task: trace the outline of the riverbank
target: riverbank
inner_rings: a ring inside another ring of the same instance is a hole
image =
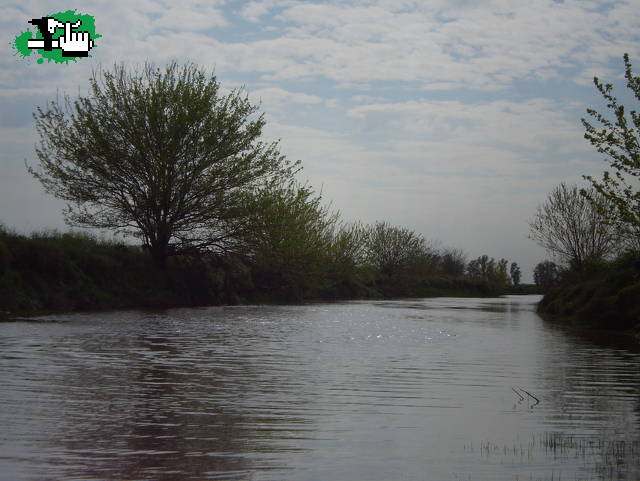
[[[626,331],[637,335],[640,334],[640,255],[629,253],[610,263],[602,263],[579,272],[569,272],[559,285],[545,294],[538,307],[538,313],[553,321],[593,328],[617,331]]]
[[[139,308],[160,308],[215,305],[292,303],[315,300],[374,299],[397,297],[471,296],[486,297],[509,293],[530,293],[531,287],[506,288],[462,276],[449,276],[425,271],[419,274],[402,272],[394,274],[377,272],[369,266],[352,266],[348,269],[330,269],[315,277],[305,272],[288,271],[285,278],[278,269],[270,269],[251,259],[228,255],[172,256],[169,260],[166,270],[158,269],[143,248],[110,241],[100,240],[85,234],[73,233],[49,233],[26,236],[0,230],[0,316],[5,318],[51,312],[60,312]]]

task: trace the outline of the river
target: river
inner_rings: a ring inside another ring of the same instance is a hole
[[[0,323],[0,480],[198,480],[349,481],[560,480],[640,479],[640,350],[633,339],[575,332],[545,322],[535,314],[536,296],[510,296],[488,299],[441,298],[387,301],[359,301],[291,306],[248,306],[54,315],[22,321]]]

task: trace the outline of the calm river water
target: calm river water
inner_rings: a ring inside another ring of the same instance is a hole
[[[311,481],[640,479],[640,349],[629,339],[592,338],[547,324],[534,313],[536,296],[512,296],[494,299],[436,299],[337,303],[296,306],[215,307],[154,312],[135,311],[47,316],[31,322],[0,323],[0,480],[201,480],[205,479]]]

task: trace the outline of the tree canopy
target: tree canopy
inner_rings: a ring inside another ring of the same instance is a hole
[[[632,245],[637,248],[640,243],[640,191],[639,187],[640,175],[640,113],[632,108],[628,110],[613,94],[613,86],[609,83],[603,83],[595,76],[594,84],[606,102],[612,118],[591,108],[587,109],[588,115],[596,122],[592,123],[583,118],[582,122],[586,131],[584,136],[600,153],[605,154],[613,172],[604,171],[601,179],[597,180],[592,176],[584,176],[590,181],[596,192],[603,196],[611,203],[613,208],[603,212],[610,223],[615,223],[619,230],[623,231]],[[626,84],[636,102],[640,100],[640,76],[634,75],[628,54],[624,55]],[[583,194],[593,200],[593,196],[583,189]]]
[[[606,257],[614,251],[617,246],[617,234],[612,225],[607,225],[601,213],[606,210],[609,203],[607,199],[592,189],[585,189],[586,194],[591,198],[591,202],[581,195],[577,186],[569,186],[562,183],[548,195],[545,202],[538,207],[537,212],[530,224],[532,238],[548,251],[557,256],[568,265],[580,268],[588,259]]]
[[[298,300],[321,288],[326,279],[334,233],[338,222],[338,212],[332,213],[328,206],[323,205],[321,195],[316,194],[309,185],[289,180],[281,182],[271,182],[245,195],[244,208],[247,214],[243,219],[247,228],[243,236],[246,255],[251,259],[254,266],[254,282],[260,285],[269,286],[275,291],[288,292],[290,297]]]
[[[517,263],[516,262],[512,262],[510,268],[510,273],[511,281],[514,286],[518,286],[520,284],[521,274],[521,270]]]
[[[554,287],[558,284],[560,277],[560,271],[558,267],[553,261],[545,260],[536,265],[533,275],[535,284],[543,289],[545,292]]]
[[[52,101],[34,114],[40,142],[36,149],[39,165],[28,169],[43,185],[48,192],[66,201],[65,218],[70,225],[108,229],[141,237],[158,265],[164,265],[168,254],[188,249],[225,249],[231,247],[243,228],[241,202],[243,193],[275,178],[291,177],[299,167],[280,154],[278,144],[260,140],[265,121],[241,90],[234,90],[223,96],[216,77],[193,64],[180,65],[174,62],[163,69],[147,64],[140,68],[130,69],[123,65],[115,65],[111,71],[93,71],[88,95]]]
[[[469,261],[467,268],[467,272],[470,278],[498,286],[505,286],[509,284],[510,277],[507,271],[508,262],[505,258],[498,261],[486,255],[482,255],[476,259]]]
[[[407,228],[396,227],[386,222],[379,221],[369,228],[367,244],[368,261],[379,270],[384,273],[393,273],[408,266],[423,256],[427,251],[426,245],[423,237]]]

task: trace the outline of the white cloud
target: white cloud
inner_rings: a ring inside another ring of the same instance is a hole
[[[293,4],[295,2],[291,0],[262,0],[260,1],[249,1],[240,11],[240,15],[246,20],[253,23],[259,22],[265,15],[269,14],[272,10]]]
[[[322,1],[266,0],[241,3],[153,0],[130,2],[115,0],[80,8],[95,16],[97,29],[103,36],[91,59],[70,65],[37,65],[33,59],[21,60],[8,54],[0,58],[0,108],[32,110],[35,100],[86,89],[91,69],[121,61],[132,63],[192,60],[217,73],[226,93],[231,86],[245,85],[253,102],[261,100],[268,119],[265,136],[282,139],[283,154],[304,160],[305,174],[348,219],[385,219],[469,250],[471,254],[506,255],[532,263],[543,255],[526,238],[526,219],[545,195],[558,181],[580,182],[581,174],[596,173],[605,166],[583,138],[579,118],[597,94],[591,87],[588,99],[582,86],[590,86],[594,75],[606,80],[621,79],[623,51],[638,59],[640,20],[635,1],[602,2],[535,0],[530,2],[449,0],[332,0]],[[0,169],[16,181],[8,186],[0,177],[0,203],[15,221],[26,215],[40,222],[53,210],[20,212],[20,206],[40,203],[44,197],[16,159],[33,158],[34,131],[31,126],[0,128],[3,151]],[[0,6],[0,25],[5,33],[5,44],[27,27],[26,20],[69,7],[42,1],[28,1]]]
[[[97,25],[107,34],[96,53],[102,61],[111,62],[113,58],[142,61],[152,57],[158,60],[189,57],[227,71],[260,73],[267,82],[325,77],[345,87],[375,88],[376,82],[402,82],[432,90],[461,88],[483,90],[507,88],[513,80],[562,78],[582,84],[590,82],[594,73],[607,74],[611,55],[619,57],[624,50],[633,51],[637,44],[639,22],[630,2],[616,2],[598,9],[578,0],[568,0],[560,4],[549,0],[539,0],[527,3],[491,1],[480,4],[447,2],[404,2],[401,6],[387,2],[332,2],[318,3],[271,0],[249,2],[239,13],[255,23],[273,14],[285,25],[275,37],[247,42],[231,42],[215,35],[212,29],[230,24],[223,12],[221,1],[204,3],[193,0],[178,3],[146,0],[133,5],[114,1],[107,10],[95,12]],[[6,7],[13,19],[20,10],[16,7]],[[29,10],[37,15],[34,7]]]
[[[198,0],[180,0],[180,2],[168,1],[164,3],[161,7],[154,12],[152,11],[147,13],[159,13],[161,16],[152,22],[152,28],[167,28],[176,31],[181,31],[208,30],[215,27],[226,26],[228,23],[220,7],[224,4],[224,1],[209,0],[205,2]]]
[[[270,106],[276,107],[280,107],[284,104],[319,104],[323,102],[322,97],[312,94],[288,91],[277,87],[271,87],[251,91],[251,97],[263,102],[267,111]]]
[[[455,149],[466,144],[474,149],[492,145],[497,150],[529,150],[546,152],[550,146],[559,151],[584,151],[578,120],[565,114],[566,106],[561,102],[544,99],[531,99],[523,102],[501,101],[468,103],[450,100],[444,101],[417,100],[400,103],[380,103],[359,105],[348,110],[347,115],[359,121],[362,128],[381,133],[388,132],[387,138],[390,142],[420,139],[419,143],[440,144]]]
[[[449,7],[445,2],[416,4],[411,11],[392,8],[384,2],[379,4],[317,3],[299,2],[280,9],[277,18],[286,24],[286,28],[278,38],[238,44],[220,44],[217,50],[226,58],[240,59],[235,68],[262,72],[265,79],[292,79],[312,76],[323,77],[347,84],[367,83],[378,81],[418,82],[426,88],[444,88],[461,87],[488,90],[505,87],[514,79],[550,78],[564,75],[563,68],[579,65],[587,61],[597,67],[605,67],[614,51],[616,45],[633,45],[637,40],[638,15],[631,15],[630,4],[621,2],[597,10],[583,2],[568,0],[561,4],[548,0],[524,3],[502,2],[484,2],[480,5]],[[278,6],[277,2],[253,2],[249,5],[254,11],[267,12]]]

